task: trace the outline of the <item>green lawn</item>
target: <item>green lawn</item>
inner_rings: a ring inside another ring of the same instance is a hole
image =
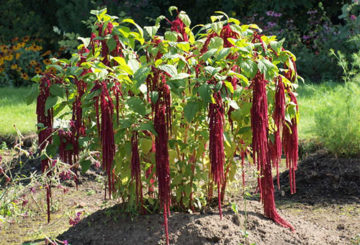
[[[36,131],[36,106],[35,102],[30,105],[26,105],[25,98],[28,94],[30,90],[30,87],[26,87],[24,88],[0,88],[0,136],[13,135],[17,133],[13,125],[20,130],[22,134],[27,134]]]

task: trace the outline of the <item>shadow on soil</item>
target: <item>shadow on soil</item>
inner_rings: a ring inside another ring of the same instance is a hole
[[[360,159],[355,159],[337,158],[324,151],[318,151],[318,152],[311,154],[299,163],[296,173],[296,194],[290,195],[289,176],[288,171],[283,172],[280,176],[280,192],[276,186],[276,181],[274,181],[276,192],[276,198],[277,202],[282,203],[294,202],[305,203],[312,205],[317,204],[344,204],[356,202],[360,202]]]

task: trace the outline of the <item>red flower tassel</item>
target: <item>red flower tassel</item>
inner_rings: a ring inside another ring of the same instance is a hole
[[[53,112],[52,108],[46,111],[45,106],[47,98],[50,96],[50,92],[51,82],[49,74],[44,74],[40,81],[39,87],[40,91],[37,100],[37,105],[36,109],[38,125],[42,123],[43,127],[38,127],[39,133],[38,135],[39,139],[39,146],[41,151],[45,149],[48,144],[51,144],[52,140],[52,132],[53,116]],[[46,193],[47,199],[47,212],[48,222],[50,222],[50,213],[51,191],[51,186],[47,184],[46,188],[47,194]],[[45,159],[41,160],[41,167],[43,173],[49,168],[49,159]]]
[[[209,153],[211,168],[211,173],[214,181],[218,186],[218,205],[220,217],[222,219],[221,198],[220,187],[224,180],[224,164],[225,160],[223,136],[224,114],[224,109],[222,100],[220,92],[214,93],[215,104],[209,104]]]
[[[138,133],[134,130],[131,140],[132,147],[131,166],[131,175],[133,180],[135,180],[136,190],[136,199],[138,206],[140,201],[141,208],[142,206],[143,201],[142,194],[141,172],[140,167],[140,159],[138,145]]]
[[[266,81],[263,74],[258,73],[253,80],[253,104],[251,110],[251,124],[253,135],[252,143],[254,163],[256,163],[257,167],[260,172],[260,176],[258,182],[262,201],[264,205],[264,212],[266,216],[282,226],[294,230],[294,228],[286,221],[280,217],[276,210],[274,196],[274,189],[271,170],[270,153],[268,146],[268,109],[266,89]]]
[[[102,89],[100,98],[101,116],[101,131],[100,131],[102,150],[102,154],[103,168],[106,172],[108,177],[108,184],[109,198],[111,198],[111,193],[113,188],[114,180],[114,175],[112,174],[113,162],[115,151],[114,133],[113,126],[113,103],[108,91],[107,87],[106,82],[102,82]]]

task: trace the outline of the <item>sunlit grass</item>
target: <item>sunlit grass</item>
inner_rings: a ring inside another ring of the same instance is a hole
[[[29,95],[30,87],[20,88],[4,88],[0,88],[0,136],[12,135],[16,135],[16,131],[14,125],[19,129],[22,134],[27,134],[36,131],[36,107],[35,100],[31,105],[27,105],[25,101],[26,96]]]
[[[337,87],[342,86],[342,83],[324,82],[320,84],[300,84],[297,91],[299,95],[298,100],[300,116],[299,129],[298,127],[299,133],[299,139],[310,139],[316,137],[315,124],[315,114],[318,113],[319,109],[323,103],[326,103],[327,98],[326,94],[332,91],[335,91]]]

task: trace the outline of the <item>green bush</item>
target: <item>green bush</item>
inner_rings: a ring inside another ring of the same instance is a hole
[[[336,155],[355,156],[360,155],[360,87],[358,84],[349,82],[342,86],[337,86],[336,89],[321,93],[317,93],[319,100],[319,106],[316,114],[315,115],[315,131],[320,142],[332,153]]]

